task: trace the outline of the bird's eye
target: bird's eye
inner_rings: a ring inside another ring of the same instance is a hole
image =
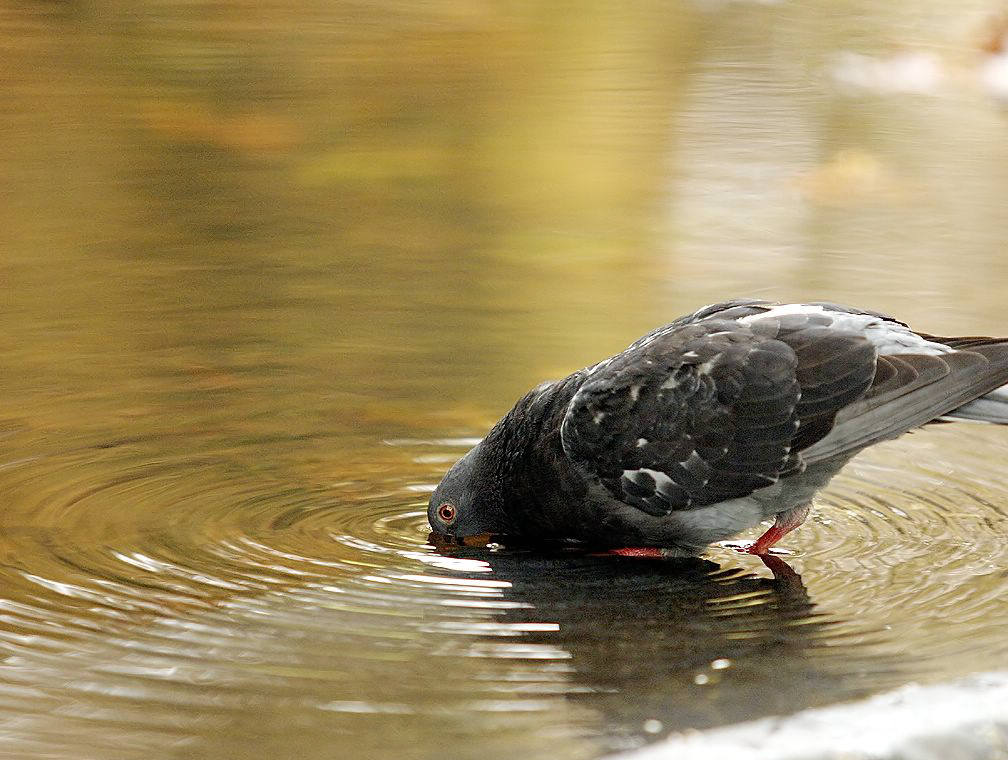
[[[439,505],[437,512],[439,518],[445,523],[449,525],[454,522],[457,516],[457,511],[455,506],[447,502]]]

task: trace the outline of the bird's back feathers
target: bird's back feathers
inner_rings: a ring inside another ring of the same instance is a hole
[[[974,400],[1008,382],[1008,344],[989,338],[946,339],[913,333],[905,324],[881,314],[823,303],[783,305],[757,301],[733,301],[708,307],[647,334],[623,352],[591,368],[567,407],[561,426],[562,449],[574,467],[589,478],[597,478],[613,498],[655,517],[748,495],[802,471],[807,465],[833,459],[843,463],[860,449],[951,413],[973,401],[973,417],[990,411]],[[997,404],[998,413],[1008,413],[1008,396]]]

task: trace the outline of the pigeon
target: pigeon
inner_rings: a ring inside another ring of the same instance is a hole
[[[430,497],[427,517],[433,532],[456,540],[507,537],[522,541],[555,540],[615,550],[660,550],[662,556],[691,556],[771,519],[773,524],[747,551],[761,556],[806,519],[814,495],[862,449],[927,424],[961,419],[1008,425],[1008,338],[937,336],[915,332],[905,323],[885,314],[826,302],[788,303],[738,299],[707,306],[647,333],[622,352],[559,380],[542,384],[525,394],[482,440],[449,469]]]

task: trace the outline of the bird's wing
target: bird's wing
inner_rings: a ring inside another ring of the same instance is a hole
[[[876,352],[871,342],[858,335],[832,331],[830,319],[819,313],[760,318],[751,324],[715,317],[678,325],[634,344],[628,350],[593,368],[568,407],[560,429],[564,452],[576,467],[599,478],[613,497],[655,516],[746,495],[804,466],[797,452],[828,435],[837,412],[864,395],[875,374]]]
[[[852,453],[880,441],[897,437],[911,429],[933,421],[981,397],[1008,382],[1008,343],[982,344],[966,341],[964,349],[935,354],[899,353],[879,356],[876,377],[865,395],[839,412],[829,433],[803,452],[803,458],[808,464]]]
[[[895,438],[913,428],[931,422],[1008,382],[1008,342],[992,338],[941,338],[913,332],[906,324],[881,313],[822,302],[810,304],[780,304],[738,319],[757,333],[774,336],[792,346],[800,358],[810,338],[815,352],[842,336],[859,336],[869,342],[876,353],[875,375],[861,397],[851,397],[840,409],[818,415],[813,426],[804,419],[793,446],[807,465],[834,458],[848,458],[859,450],[883,440]],[[804,403],[810,390],[799,373]],[[825,382],[829,382],[830,371],[825,372]]]

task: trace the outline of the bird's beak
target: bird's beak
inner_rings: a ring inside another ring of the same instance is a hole
[[[428,541],[437,548],[456,547],[460,546],[473,547],[485,547],[491,542],[493,538],[492,534],[488,533],[478,534],[470,536],[452,536],[433,532],[428,535]]]

